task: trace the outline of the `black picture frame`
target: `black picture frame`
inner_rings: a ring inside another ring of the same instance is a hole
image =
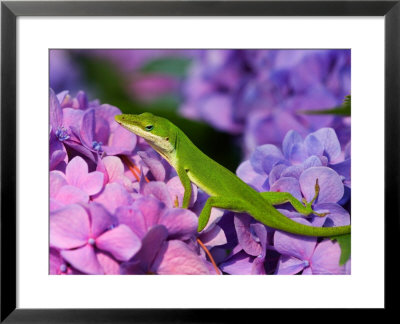
[[[385,184],[385,204],[382,208],[385,212],[385,309],[393,309],[396,303],[394,292],[399,276],[391,266],[392,256],[398,254],[395,238],[399,236],[399,208],[400,202],[399,187],[400,175],[399,171],[400,87],[400,0],[392,1],[381,1],[146,1],[73,1],[69,2],[49,1],[2,1],[1,6],[1,268],[1,323],[88,323],[169,322],[182,323],[234,321],[238,318],[238,312],[251,312],[252,319],[264,315],[265,310],[237,310],[219,309],[211,311],[186,309],[16,309],[16,190],[16,138],[17,134],[16,115],[16,19],[20,16],[384,16],[385,22]],[[373,199],[373,188],[371,188],[371,195],[369,199]]]

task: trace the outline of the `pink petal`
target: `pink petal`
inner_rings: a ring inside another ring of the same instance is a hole
[[[59,248],[64,249],[75,248],[86,244],[89,237],[89,218],[84,208],[78,205],[70,205],[51,213],[50,218],[50,245]]]
[[[147,230],[148,229],[154,225],[158,224],[160,216],[166,206],[163,203],[152,197],[143,197],[138,199],[133,203],[132,207],[140,211],[143,215],[146,226]]]
[[[88,244],[80,248],[73,250],[67,250],[61,251],[62,257],[73,266],[73,267],[82,272],[93,275],[104,274],[104,271],[99,263],[94,250],[93,246]]]
[[[115,228],[106,232],[100,236],[96,240],[96,245],[99,249],[104,250],[111,253],[117,260],[123,261],[127,261],[135,255],[139,250],[141,246],[141,242],[137,235],[132,232],[128,226],[124,225],[120,225]]]
[[[174,206],[175,206],[176,198],[178,201],[178,206],[182,207],[183,200],[184,194],[184,188],[178,176],[172,178],[167,182],[167,186],[170,194],[174,202]],[[191,184],[192,190],[192,192],[189,204],[189,208],[192,207],[197,198],[197,186],[193,184]]]
[[[173,240],[164,243],[153,263],[152,271],[159,274],[180,275],[178,274],[195,275],[206,275],[210,274],[207,266],[204,260],[192,251],[183,241]]]
[[[118,183],[111,183],[107,184],[105,188],[97,197],[93,198],[93,201],[100,203],[113,215],[117,207],[130,205],[132,203],[133,199],[126,189]]]
[[[83,180],[80,185],[81,189],[83,190],[91,196],[96,194],[102,190],[103,186],[103,181],[104,177],[103,173],[102,173],[98,171],[94,171],[86,175],[87,176],[82,179]]]
[[[102,161],[107,172],[109,178],[109,182],[116,182],[121,175],[123,175],[124,171],[124,166],[120,158],[119,158],[115,156],[107,156],[102,159]]]
[[[89,201],[89,197],[85,192],[80,189],[73,186],[67,185],[64,186],[60,188],[60,189],[54,198],[56,200],[60,203],[64,204],[65,205],[77,203],[86,203]]]
[[[108,275],[119,275],[120,273],[120,264],[111,256],[109,254],[99,251],[95,254],[97,255],[97,259],[99,263],[103,269],[105,274]]]
[[[152,196],[156,198],[165,204],[168,208],[172,208],[173,204],[171,196],[168,190],[167,186],[164,182],[156,181],[152,181],[150,182],[145,184],[143,188],[142,194],[148,196]]]
[[[49,182],[50,188],[50,197],[55,197],[59,191],[63,186],[67,185],[67,182],[63,173],[59,171],[51,171],[50,174],[50,184]]]
[[[66,178],[69,184],[76,187],[81,188],[82,179],[86,177],[88,173],[88,166],[84,159],[79,156],[76,156],[69,162],[66,168]]]

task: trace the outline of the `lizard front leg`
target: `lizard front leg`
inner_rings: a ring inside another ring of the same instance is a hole
[[[185,168],[181,167],[176,170],[180,180],[184,188],[184,195],[182,204],[182,208],[188,208],[189,206],[192,190],[191,182],[187,174],[187,170]]]
[[[221,208],[237,212],[245,212],[248,208],[245,202],[243,202],[237,199],[215,196],[210,196],[207,200],[199,216],[198,227],[197,231],[199,232],[203,230],[206,226],[209,220],[211,212],[212,207]]]

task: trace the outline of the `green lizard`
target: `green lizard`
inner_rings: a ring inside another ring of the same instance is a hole
[[[182,207],[188,208],[191,195],[191,182],[195,183],[201,189],[210,195],[199,216],[198,228],[199,232],[204,229],[208,222],[212,207],[247,213],[262,223],[273,228],[295,234],[310,236],[333,237],[350,233],[351,229],[350,225],[344,226],[323,228],[304,225],[294,221],[277,211],[273,206],[288,202],[301,214],[308,215],[312,213],[322,217],[327,214],[318,214],[312,210],[312,204],[318,196],[319,190],[318,180],[316,181],[315,196],[311,202],[301,202],[289,193],[281,192],[258,192],[244,182],[230,171],[210,158],[197,148],[181,130],[167,119],[146,112],[139,115],[124,114],[115,116],[115,120],[125,128],[146,140],[176,171],[185,189]]]

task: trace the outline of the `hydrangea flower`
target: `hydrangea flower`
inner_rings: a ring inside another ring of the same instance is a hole
[[[51,90],[51,133],[61,151],[65,154],[62,168],[59,162],[50,172],[50,274],[118,274],[122,273],[139,274],[149,273],[172,274],[214,274],[221,271],[214,269],[200,245],[209,250],[227,242],[223,231],[215,222],[201,233],[197,233],[197,216],[208,197],[194,185],[190,206],[193,210],[179,208],[182,204],[184,189],[174,169],[144,142],[114,122],[114,116],[120,112],[117,108],[94,101],[90,102],[83,91],[72,98],[67,91],[57,95]],[[63,137],[54,130],[53,125],[62,126],[65,132]],[[222,211],[215,211],[212,216],[216,222]],[[91,145],[95,141],[99,147]]]
[[[77,204],[71,204],[65,207],[52,212],[50,216],[50,246],[59,249],[61,257],[76,269],[84,273],[91,274],[103,274],[106,272],[102,264],[104,261],[108,262],[113,262],[115,265],[114,269],[118,269],[118,261],[127,261],[141,248],[141,242],[137,235],[131,231],[129,227],[125,225],[121,225],[115,226],[113,217],[99,204],[95,203],[90,203],[84,207]],[[106,255],[106,260],[100,256],[98,255]]]
[[[267,143],[278,144],[289,130],[295,130],[303,136],[322,127],[331,126],[340,131],[340,137],[344,144],[349,141],[350,119],[325,115],[311,115],[297,114],[301,110],[310,110],[332,108],[341,105],[346,95],[350,94],[350,50],[206,50],[195,60],[188,76],[183,85],[184,103],[181,107],[181,113],[189,118],[205,121],[220,130],[235,134],[244,134],[244,143],[246,147],[246,153],[251,152],[258,146]]]
[[[300,214],[288,203],[276,207],[279,212],[296,221],[314,226],[341,226],[350,224],[350,215],[345,204],[350,198],[350,188],[345,196],[345,183],[350,184],[350,156],[342,151],[334,130],[327,128],[323,128],[307,136],[304,140],[297,132],[289,131],[282,142],[282,151],[274,145],[267,144],[259,147],[253,152],[248,160],[243,162],[237,169],[237,175],[254,188],[261,192],[269,191],[288,192],[300,201],[311,204],[311,207],[316,213],[326,215],[322,217],[315,214],[307,215]],[[234,214],[234,220],[237,242],[231,255],[221,261],[220,267],[224,272],[233,274],[250,273],[257,274],[272,273],[281,274],[290,272],[297,273],[304,269],[305,273],[349,273],[349,268],[345,266],[339,267],[340,248],[338,244],[328,241],[318,242],[316,238],[303,237],[269,229],[246,214]],[[279,261],[274,265],[275,271],[268,263],[268,250],[272,251]],[[298,247],[298,251],[303,251],[301,257],[289,249],[297,249],[297,242],[303,244]],[[326,252],[332,253],[332,258],[321,256]],[[343,166],[339,170],[342,174],[337,173],[334,168],[339,165]],[[316,197],[316,188],[317,178],[320,190]],[[286,249],[280,247],[281,242],[286,242],[287,239]],[[307,253],[304,252],[307,245],[310,245]],[[311,269],[308,264],[314,264]]]
[[[193,184],[189,209],[181,209],[184,189],[174,169],[144,141],[133,134],[120,132],[121,127],[113,122],[115,114],[120,113],[116,107],[89,100],[83,91],[72,98],[67,91],[59,94],[50,91],[51,117],[51,161],[58,150],[62,159],[50,165],[50,274],[250,274],[313,273],[348,273],[350,262],[343,268],[332,263],[340,251],[337,243],[315,239],[308,253],[300,253],[295,249],[309,242],[300,237],[297,241],[254,220],[251,216],[213,208],[209,222],[203,232],[197,233],[197,218],[209,196]],[[237,171],[238,176],[259,191],[283,191],[309,203],[314,211],[322,214],[329,213],[324,217],[298,214],[288,203],[277,207],[281,213],[299,222],[309,221],[313,226],[337,226],[350,224],[349,204],[350,194],[350,143],[343,150],[333,128],[322,128],[304,137],[296,131],[290,131],[285,137],[281,148],[268,144],[257,147],[247,160],[240,165]],[[315,197],[316,178],[320,187],[319,195]],[[326,252],[332,253],[333,259],[322,257]],[[65,133],[57,132],[62,127]]]

